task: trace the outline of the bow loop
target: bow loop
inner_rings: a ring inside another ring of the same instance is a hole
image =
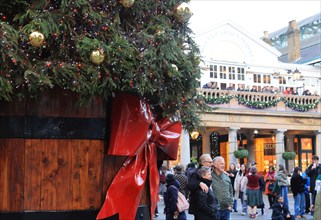
[[[103,219],[119,213],[119,220],[135,219],[136,211],[138,207],[147,176],[149,173],[150,207],[151,219],[153,219],[154,212],[158,199],[159,177],[157,166],[157,159],[176,159],[177,155],[179,138],[182,130],[182,125],[178,122],[171,123],[168,119],[162,119],[156,123],[147,103],[139,99],[135,96],[127,94],[117,94],[113,101],[111,120],[111,137],[108,152],[109,155],[126,155],[128,157],[114,178],[107,192],[105,201],[96,219]],[[118,197],[126,194],[126,198]]]

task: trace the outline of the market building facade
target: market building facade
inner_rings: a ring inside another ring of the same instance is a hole
[[[225,158],[226,164],[240,162],[233,154],[239,147],[249,150],[249,156],[243,162],[257,161],[259,171],[263,172],[267,171],[269,165],[285,164],[290,171],[296,166],[301,166],[304,170],[311,162],[311,158],[313,154],[321,155],[321,111],[320,94],[321,86],[320,49],[320,37],[321,33],[320,20],[320,13],[302,22],[290,21],[289,26],[268,36],[266,31],[263,39],[257,39],[230,20],[217,25],[197,37],[203,59],[201,66],[203,74],[198,92],[204,96],[206,101],[214,110],[201,116],[206,127],[196,140],[192,139],[188,133],[183,134],[180,156],[180,163],[187,165],[191,158],[197,158],[203,153],[209,153],[213,156],[220,155]],[[276,43],[280,34],[287,39],[286,48],[281,50]],[[282,154],[287,151],[296,152],[295,160],[284,160]],[[306,31],[306,26],[310,27],[313,33]],[[318,22],[319,25],[310,26]],[[309,37],[304,35],[309,32]]]

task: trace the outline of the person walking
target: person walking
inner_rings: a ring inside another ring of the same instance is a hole
[[[319,158],[317,155],[313,155],[312,157],[312,161],[313,163],[307,167],[309,168],[306,169],[306,173],[310,178],[310,191],[312,198],[312,204],[310,209],[312,213],[313,212],[315,197],[316,193],[315,188],[315,183],[318,176],[319,175],[321,174],[321,164],[319,164]]]
[[[183,165],[177,165],[176,167],[175,165],[174,172],[174,176],[176,180],[180,183],[179,191],[187,198],[188,198],[189,190],[188,192],[187,186],[186,188],[188,182],[187,179],[186,175],[183,172],[184,168]]]
[[[229,220],[230,218],[230,214],[232,210],[233,202],[233,189],[230,178],[229,177],[225,171],[225,162],[224,158],[220,156],[216,156],[213,160],[214,167],[214,171],[212,173],[212,188],[218,200],[220,205],[219,216],[219,220]]]
[[[217,220],[218,218],[218,210],[220,209],[219,204],[215,195],[212,189],[211,188],[212,180],[211,169],[208,167],[203,166],[198,170],[200,179],[203,182],[209,187],[209,189],[207,193],[205,192],[200,188],[197,189],[195,194],[197,203],[195,210],[195,216],[197,216],[197,219],[206,220]]]
[[[242,208],[242,213],[246,213],[246,207],[245,209],[243,208],[244,198],[244,192],[245,190],[240,187],[242,186],[241,184],[243,179],[246,175],[246,165],[244,164],[243,163],[240,167],[240,169],[236,175],[234,183],[234,192],[235,190],[234,197],[234,202],[236,199],[236,205],[235,209],[237,210],[237,200],[239,199],[241,200]]]
[[[235,195],[234,184],[237,172],[239,172],[236,169],[236,165],[233,163],[231,163],[229,167],[229,170],[227,171],[229,178],[230,176],[231,183],[233,187],[233,197],[234,195],[233,208],[234,212],[238,212],[237,209],[237,199],[235,199]]]
[[[268,197],[269,205],[270,206],[269,209],[272,209],[273,203],[274,205],[275,197],[272,192],[273,188],[274,188],[275,180],[274,178],[275,174],[275,169],[273,165],[270,165],[269,167],[269,171],[265,174],[264,178],[265,184],[265,193]]]
[[[284,201],[284,205],[289,209],[288,196],[288,184],[287,171],[285,169],[283,164],[279,164],[279,168],[275,176],[275,180],[277,180],[277,183],[280,188],[280,192],[279,192],[282,196]]]
[[[290,181],[291,188],[294,198],[294,214],[296,218],[304,218],[303,216],[305,213],[305,197],[304,193],[305,181],[300,174],[301,170],[301,168],[299,167],[295,167],[291,179],[291,183]]]
[[[176,219],[181,220],[185,220],[187,219],[185,211],[180,212],[179,213],[177,209],[178,195],[180,185],[178,181],[175,178],[173,174],[169,174],[166,176],[167,188],[166,192],[164,196],[164,201],[165,205],[164,212],[166,215],[166,220],[171,220]]]
[[[263,203],[262,194],[259,183],[260,179],[260,177],[257,172],[257,168],[255,167],[251,167],[250,171],[247,175],[248,182],[247,185],[247,200],[249,208],[249,218],[254,218],[255,220],[257,213],[257,206],[261,205]]]
[[[199,161],[199,166],[191,175],[189,180],[188,181],[187,188],[190,192],[189,200],[190,204],[189,211],[188,209],[189,214],[193,214],[195,220],[199,220],[195,214],[195,210],[197,205],[197,202],[195,194],[196,190],[200,189],[205,192],[207,193],[209,189],[209,188],[202,180],[199,176],[198,172],[201,167],[205,166],[211,168],[213,164],[212,158],[211,158],[210,154],[204,154],[200,156]]]

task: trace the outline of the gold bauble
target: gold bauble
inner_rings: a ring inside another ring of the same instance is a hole
[[[95,50],[91,52],[90,59],[93,63],[99,65],[97,64],[101,64],[104,60],[105,56],[103,52],[104,51],[97,49],[99,50]]]
[[[181,5],[177,7],[177,15],[180,21],[181,20],[183,22],[187,22],[190,18],[192,15],[192,13],[190,9],[189,8],[187,3],[182,3]]]
[[[37,31],[32,32],[29,36],[29,42],[32,46],[37,47],[39,47],[43,45],[44,41],[44,35],[41,33]]]
[[[135,0],[120,0],[120,2],[123,6],[127,8],[132,7],[133,3],[134,5]]]

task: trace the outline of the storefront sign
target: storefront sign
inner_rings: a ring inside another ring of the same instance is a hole
[[[275,155],[276,153],[276,144],[274,143],[265,143],[264,146],[264,155]]]

